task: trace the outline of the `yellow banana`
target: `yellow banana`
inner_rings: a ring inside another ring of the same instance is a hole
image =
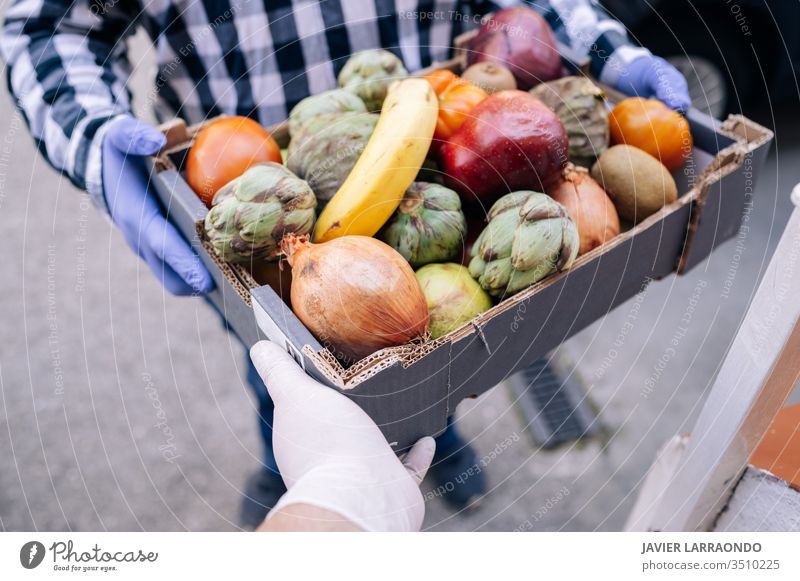
[[[374,131],[358,160],[346,179],[318,218],[315,229],[314,242],[323,242],[345,235],[373,236],[397,209],[406,191],[417,175],[428,153],[438,116],[438,100],[428,81],[420,78],[410,78],[395,82],[390,88]]]

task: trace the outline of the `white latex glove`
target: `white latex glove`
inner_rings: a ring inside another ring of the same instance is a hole
[[[436,443],[429,437],[419,440],[402,461],[397,457],[376,425],[358,405],[334,390],[315,381],[307,375],[283,349],[267,341],[261,341],[251,348],[251,357],[275,404],[273,435],[274,454],[288,491],[272,510],[271,515],[292,504],[314,505],[337,513],[364,529],[372,531],[419,531],[424,515],[424,502],[419,486],[433,458]]]

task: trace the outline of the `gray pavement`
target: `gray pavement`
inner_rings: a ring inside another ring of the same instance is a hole
[[[217,315],[200,300],[167,296],[106,219],[41,159],[6,94],[0,97],[0,207],[6,234],[0,243],[0,322],[0,530],[234,530],[237,508],[246,475],[256,467],[259,455],[254,403],[244,379],[244,349],[220,327]],[[459,425],[481,454],[492,492],[475,511],[459,514],[449,511],[429,482],[422,486],[429,500],[426,527],[433,530],[619,530],[657,447],[673,433],[688,430],[789,213],[789,189],[800,180],[800,122],[788,111],[781,114],[777,144],[758,182],[750,228],[739,244],[729,242],[689,275],[662,280],[561,347],[559,357],[577,369],[607,434],[602,438],[548,452],[538,450],[528,438],[509,391],[501,386],[481,398],[458,406]],[[136,44],[134,88],[144,92],[151,67],[142,43]],[[665,351],[678,332],[678,321],[688,312],[691,319],[688,332],[679,336],[675,353]],[[626,321],[634,321],[615,357],[609,351]]]

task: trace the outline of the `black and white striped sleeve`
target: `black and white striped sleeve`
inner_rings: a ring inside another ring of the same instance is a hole
[[[601,81],[613,87],[632,61],[642,56],[647,56],[651,54],[648,50],[632,43],[623,24],[613,18],[594,0],[491,0],[490,4],[498,8],[526,5],[536,10],[545,17],[559,40],[568,45],[579,54],[589,57],[591,73]]]
[[[49,163],[68,177],[78,188],[87,190],[96,206],[107,208],[102,189],[101,157],[103,136],[109,120],[130,110],[130,97],[125,84],[129,73],[124,39],[133,31],[133,22],[138,11],[130,0],[16,0],[6,13],[0,38],[0,49],[7,64],[7,81],[17,106],[22,113],[39,148]]]

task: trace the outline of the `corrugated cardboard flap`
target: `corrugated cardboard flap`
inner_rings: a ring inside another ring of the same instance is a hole
[[[384,348],[360,360],[348,368],[343,367],[339,360],[327,349],[316,351],[309,345],[303,346],[303,353],[326,378],[333,384],[345,390],[352,388],[375,376],[385,369],[397,365],[407,367],[417,362],[444,344],[449,342],[451,336],[463,329],[473,324],[469,323],[449,335],[435,340],[422,341],[395,347]]]
[[[718,129],[719,133],[735,140],[731,145],[719,151],[710,164],[704,169],[690,193],[695,205],[691,220],[688,226],[686,244],[677,267],[677,274],[683,274],[687,269],[687,262],[689,258],[689,252],[701,219],[709,188],[726,176],[736,171],[742,164],[747,155],[771,141],[773,137],[773,132],[766,128],[740,115],[730,115]]]

